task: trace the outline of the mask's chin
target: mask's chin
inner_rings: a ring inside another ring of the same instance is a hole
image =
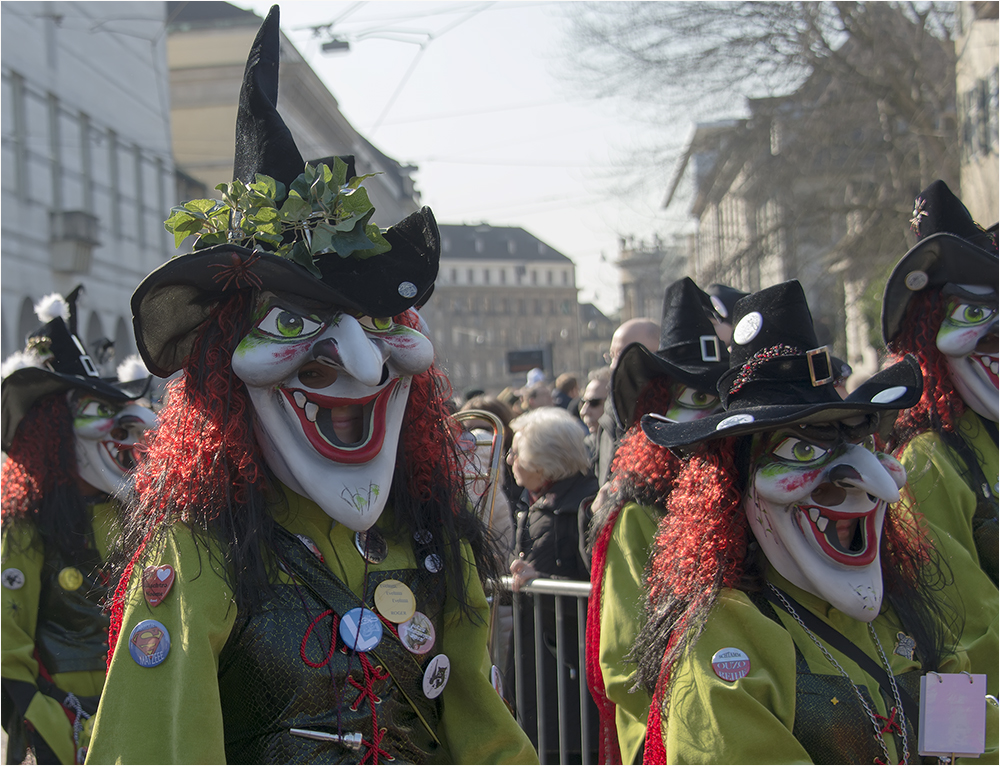
[[[952,381],[965,404],[986,419],[997,422],[1000,408],[1000,397],[998,397],[998,358],[996,354],[981,354],[974,352],[961,357],[945,356]]]
[[[359,399],[324,397],[302,388],[280,388],[276,391],[248,387],[257,415],[255,429],[266,462],[277,478],[291,490],[316,502],[329,517],[355,531],[363,531],[375,524],[385,507],[395,467],[398,442],[410,386],[410,378],[397,378],[373,395]],[[345,434],[353,431],[361,436],[356,442],[345,441]]]

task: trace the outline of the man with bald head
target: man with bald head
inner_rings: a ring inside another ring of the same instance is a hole
[[[627,320],[620,325],[613,334],[609,353],[605,356],[613,373],[619,359],[626,348],[634,343],[640,343],[653,353],[658,349],[660,337],[660,324],[646,316]],[[610,475],[610,468],[618,441],[625,432],[615,414],[613,397],[606,397],[604,413],[599,420],[596,440],[598,445],[597,476],[601,484],[606,483]]]

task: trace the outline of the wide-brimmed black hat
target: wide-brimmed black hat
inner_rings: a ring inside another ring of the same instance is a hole
[[[137,346],[151,372],[166,377],[181,368],[201,327],[218,301],[231,291],[248,287],[285,293],[377,317],[392,317],[428,300],[437,275],[441,240],[432,211],[425,207],[383,232],[391,250],[382,254],[362,259],[330,253],[317,255],[313,261],[321,276],[312,275],[304,266],[268,251],[225,244],[195,251],[172,259],[145,278],[136,290],[131,301]],[[252,184],[257,174],[267,175],[289,187],[306,166],[289,131],[277,111],[279,40],[279,10],[274,5],[259,30],[248,57],[238,110],[234,178]],[[354,175],[353,158],[348,158],[348,179]]]
[[[908,355],[903,361],[875,374],[845,398],[841,398],[834,386],[838,373],[825,346],[818,346],[811,315],[801,284],[793,280],[751,294],[737,302],[734,313],[734,330],[729,369],[719,378],[718,389],[725,411],[691,422],[673,424],[653,414],[642,417],[642,427],[648,438],[659,445],[682,450],[706,440],[766,431],[782,425],[839,420],[872,413],[892,413],[915,405],[922,392],[922,375],[915,359]]]
[[[111,403],[123,403],[142,396],[152,380],[148,374],[137,380],[122,381],[101,377],[95,364],[75,332],[75,303],[80,287],[69,296],[70,324],[61,316],[53,317],[27,337],[26,349],[5,362],[5,366],[17,366],[2,380],[2,425],[0,431],[3,451],[9,449],[19,424],[25,415],[36,402],[49,395],[70,390],[78,390]],[[49,296],[63,302],[61,296]]]
[[[670,285],[665,291],[663,305],[659,348],[654,354],[641,343],[630,344],[622,353],[612,373],[611,385],[615,414],[623,428],[631,427],[638,398],[646,385],[653,379],[665,377],[701,391],[714,393],[719,376],[728,368],[729,355],[724,343],[717,337],[705,309],[707,297],[690,278],[685,277]]]
[[[731,322],[736,303],[749,294],[727,285],[719,283],[714,283],[705,290],[711,308],[720,320],[727,323]]]
[[[883,298],[881,319],[883,339],[888,344],[899,333],[910,301],[914,295],[924,290],[939,289],[946,284],[956,285],[986,285],[993,288],[995,298],[998,279],[998,253],[997,224],[986,230],[975,222],[965,206],[943,181],[939,180],[931,184],[916,198],[911,226],[918,238],[917,242],[896,265],[887,282]]]

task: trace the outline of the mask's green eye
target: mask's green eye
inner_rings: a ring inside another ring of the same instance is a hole
[[[107,418],[114,417],[117,411],[112,405],[93,399],[83,399],[78,405],[76,417],[81,418]]]
[[[257,329],[263,334],[280,339],[299,340],[311,337],[317,333],[323,328],[323,324],[314,320],[283,308],[278,305],[270,309],[257,325]]]
[[[355,318],[365,330],[379,332],[384,332],[392,328],[394,323],[391,317],[373,317],[362,315]]]
[[[675,400],[678,405],[691,409],[708,409],[717,406],[719,402],[718,396],[685,386],[680,386],[675,392]]]
[[[948,319],[954,323],[966,325],[977,325],[992,319],[996,313],[996,309],[977,304],[958,304],[949,314]]]
[[[873,453],[876,452],[876,445],[874,437],[875,436],[869,435],[862,439],[859,443],[864,448]]]
[[[801,463],[812,462],[826,455],[829,451],[809,442],[795,437],[788,437],[781,442],[773,452],[775,456],[785,461]]]

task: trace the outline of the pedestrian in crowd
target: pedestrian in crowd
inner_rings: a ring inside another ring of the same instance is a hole
[[[609,350],[604,357],[613,372],[621,355],[627,347],[634,343],[639,343],[651,351],[657,350],[661,328],[654,320],[647,318],[634,318],[622,323],[613,334]],[[618,442],[627,428],[622,422],[614,409],[613,401],[608,400],[605,405],[605,411],[599,422],[597,478],[602,486],[610,477],[610,468]]]
[[[927,523],[932,538],[950,568],[955,584],[944,591],[949,603],[965,618],[962,644],[971,658],[974,673],[987,673],[989,693],[997,695],[998,619],[998,459],[997,436],[998,402],[997,376],[998,354],[998,266],[997,225],[984,232],[943,181],[935,181],[917,197],[911,225],[919,240],[896,265],[886,284],[882,310],[882,331],[891,354],[912,354],[919,361],[925,382],[922,399],[899,417],[889,443],[908,472],[910,495]]]
[[[640,681],[653,696],[644,757],[650,763],[742,763],[765,755],[769,762],[899,763],[917,755],[918,727],[940,724],[918,716],[919,679],[925,672],[956,673],[970,669],[966,654],[954,651],[945,616],[931,588],[939,576],[928,541],[911,515],[897,504],[906,475],[899,463],[876,447],[873,435],[890,427],[896,411],[914,405],[920,398],[922,376],[912,356],[877,374],[843,400],[833,387],[827,349],[818,346],[802,287],[793,281],[762,290],[737,303],[730,366],[718,383],[725,411],[688,423],[670,423],[649,415],[642,419],[643,432],[658,445],[687,454],[660,525],[650,563],[648,617],[636,643]]]
[[[172,259],[144,279],[132,298],[137,341],[149,368],[163,376],[182,371],[160,416],[162,425],[136,478],[137,499],[129,521],[112,608],[110,666],[89,757],[92,762],[243,763],[383,762],[524,763],[536,755],[494,688],[487,653],[488,609],[481,578],[495,572],[483,525],[469,509],[456,447],[457,428],[444,407],[451,390],[433,364],[433,349],[414,307],[431,291],[437,271],[440,241],[432,212],[425,207],[384,232],[366,225],[373,211],[350,158],[329,158],[307,168],[276,109],[280,34],[276,5],[265,19],[249,54],[238,115],[235,178],[302,222],[307,211],[294,197],[277,194],[278,185],[317,205],[308,219],[315,226],[328,210],[356,215],[356,228],[312,254],[298,234],[297,261],[284,256],[279,237],[257,229],[250,212],[216,244]],[[311,245],[323,244],[323,232],[314,228]],[[236,183],[226,193],[238,202]]]
[[[580,400],[579,407],[580,418],[587,427],[588,431],[585,442],[590,460],[591,470],[596,473],[598,454],[599,420],[603,413],[610,389],[610,380],[611,372],[610,367],[603,367],[592,371],[588,377],[588,383]]]
[[[124,488],[127,474],[134,466],[144,431],[154,425],[155,415],[139,401],[149,387],[150,375],[137,359],[126,359],[119,365],[117,378],[102,379],[75,332],[77,288],[67,301],[57,294],[48,295],[34,307],[43,325],[29,336],[26,349],[4,361],[2,389],[2,447],[7,456],[2,468],[2,645],[3,728],[7,736],[7,763],[82,763],[87,750],[92,720],[103,688],[107,656],[108,617],[101,607],[108,590],[104,565],[118,528],[120,509],[116,494]]]
[[[512,387],[505,387],[497,396],[498,400],[509,407],[513,417],[523,413],[521,407],[519,390]]]
[[[575,414],[576,409],[571,409],[571,404],[579,395],[579,384],[576,375],[572,373],[562,373],[556,378],[555,385],[552,391],[553,404]]]
[[[551,386],[543,380],[529,385],[522,389],[520,397],[520,404],[522,412],[527,412],[535,409],[554,406]]]
[[[587,680],[600,714],[600,763],[640,763],[651,697],[643,689],[635,690],[635,663],[629,655],[644,618],[644,571],[658,522],[662,516],[681,461],[668,450],[649,441],[639,426],[639,418],[648,412],[672,422],[690,422],[710,415],[722,408],[715,385],[728,366],[728,354],[701,305],[706,295],[687,277],[672,283],[665,291],[658,351],[654,353],[641,344],[631,344],[620,357],[614,376],[616,409],[630,425],[619,445],[605,499],[595,507],[588,534],[592,544],[591,578],[592,588],[588,609]]]
[[[510,422],[515,437],[508,458],[516,481],[523,491],[517,514],[515,557],[510,567],[515,592],[536,577],[585,581],[589,573],[580,553],[580,503],[597,492],[596,480],[589,471],[583,433],[572,416],[561,408],[547,407],[526,413]],[[541,632],[545,649],[542,659],[544,680],[536,679],[536,694],[524,690],[525,707],[517,711],[520,722],[537,746],[538,717],[537,702],[541,699],[549,701],[545,717],[546,761],[558,762],[559,723],[571,733],[570,758],[577,760],[583,757],[580,747],[579,684],[572,684],[557,714],[550,702],[557,699],[557,644],[563,648],[565,669],[570,678],[578,678],[583,669],[577,633],[578,623],[575,610],[570,608],[560,627],[556,622],[553,597],[541,597]],[[516,662],[526,671],[521,680],[534,675],[535,664],[533,607],[531,597],[520,596],[520,652]],[[517,679],[509,672],[506,686],[515,699]]]

